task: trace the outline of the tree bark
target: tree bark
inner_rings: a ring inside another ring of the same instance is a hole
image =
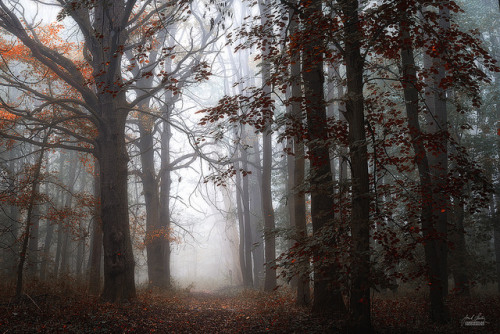
[[[239,246],[238,248],[239,252],[239,256],[240,268],[244,287],[249,287],[247,264],[245,260],[245,230],[243,210],[242,195],[242,188],[240,172],[236,172],[236,193],[237,215],[238,219],[239,239]],[[239,164],[237,161],[234,165],[235,170],[238,171],[239,169]]]
[[[61,261],[59,269],[59,273],[58,277],[64,284],[67,283],[67,280],[70,273],[69,262],[69,256],[70,258],[69,249],[69,245],[70,239],[69,235],[71,232],[69,228],[64,231],[62,236],[61,255],[60,259]],[[66,204],[71,206],[71,195],[67,195]]]
[[[78,229],[79,237],[76,244],[77,250],[76,260],[75,267],[75,274],[76,278],[82,282],[85,282],[83,271],[85,259],[84,260],[85,255],[86,243],[87,235],[83,220],[78,220]],[[80,168],[81,174],[80,188],[79,192],[83,193],[87,184],[88,180],[88,175],[81,165]],[[75,161],[77,158],[75,155]],[[87,228],[91,225],[89,224]]]
[[[171,127],[169,122],[171,113],[170,109],[174,104],[167,100],[162,113],[164,120],[162,123],[163,127],[163,130],[161,134],[161,162],[160,185],[160,229],[165,232],[165,236],[159,240],[159,253],[162,267],[161,280],[163,286],[169,289],[171,288],[171,275],[170,270],[171,250],[170,246],[171,230],[171,219],[170,204],[171,182],[170,149],[170,142],[172,135]]]
[[[27,266],[28,264],[27,272],[27,276],[33,279],[40,275],[39,266],[39,238],[40,218],[40,207],[36,204],[33,209],[32,216],[32,224],[29,241],[28,249],[28,253]]]
[[[287,209],[288,230],[295,234],[296,229],[296,222],[294,194],[293,193],[295,177],[294,176],[295,161],[294,150],[294,138],[287,138],[286,151],[287,149],[286,166],[286,173],[287,181],[285,191],[287,195],[286,203]],[[297,290],[298,286],[298,279],[295,275],[289,282],[291,289]],[[288,239],[288,251],[292,248],[297,241],[293,236]],[[291,112],[289,109],[287,112],[290,117]],[[287,89],[290,91],[292,89]],[[289,96],[292,94],[288,94]]]
[[[243,213],[244,235],[244,251],[245,265],[244,282],[246,282],[245,286],[252,287],[253,285],[253,279],[252,256],[251,252],[252,246],[251,220],[250,207],[249,180],[248,175],[242,177],[242,191],[241,196]],[[249,170],[248,161],[248,153],[246,147],[240,147],[240,151],[242,162],[242,168],[245,172]],[[245,141],[248,138],[244,138]]]
[[[468,276],[467,256],[467,252],[465,239],[464,220],[465,212],[464,203],[460,203],[460,198],[455,198],[451,218],[453,229],[450,233],[450,240],[453,244],[453,249],[450,250],[450,268],[453,275],[454,285],[454,294],[465,296],[470,296],[470,288]]]
[[[96,200],[96,204],[94,208],[93,223],[90,254],[89,257],[89,294],[96,295],[100,293],[101,279],[101,270],[102,254],[103,240],[102,227],[101,214],[100,191],[100,180],[99,169],[100,171],[98,160],[95,160],[94,165],[94,195]]]
[[[9,233],[4,233],[2,236],[3,241],[7,247],[5,251],[2,255],[4,262],[2,269],[5,270],[6,277],[13,280],[16,278],[17,272],[17,268],[19,259],[18,255],[20,251],[17,238],[18,238],[20,227],[20,211],[18,206],[14,205],[10,205],[6,212],[5,222],[3,226]],[[15,189],[18,175],[18,169],[15,157],[15,153],[14,149],[10,149],[8,157],[9,161],[7,169],[9,177],[8,186],[11,189]]]
[[[46,234],[43,247],[40,274],[40,279],[44,282],[47,278],[48,274],[48,270],[49,260],[51,259],[50,248],[52,244],[52,241],[54,233],[54,225],[51,221],[47,221]]]
[[[357,0],[346,0],[341,3],[342,10],[347,19],[344,28],[344,40],[347,86],[346,111],[345,115],[349,125],[349,146],[351,162],[352,185],[351,216],[351,234],[352,238],[351,263],[350,323],[350,327],[357,332],[363,332],[367,333],[372,331],[370,307],[371,307],[370,292],[370,233],[369,210],[370,203],[368,161],[364,113],[363,80],[364,60],[361,54],[361,38],[359,15],[359,5]]]
[[[497,279],[497,288],[500,293],[500,210],[499,205],[500,207],[500,201],[498,195],[494,194],[492,202],[493,202],[492,215],[493,226],[494,240],[494,246],[496,263]]]
[[[57,237],[56,244],[56,252],[54,262],[54,268],[53,275],[55,278],[59,277],[60,265],[61,256],[63,241],[64,233],[65,235],[63,224],[60,220],[58,223]]]
[[[333,204],[334,198],[329,153],[329,149],[326,143],[328,137],[326,121],[326,110],[324,94],[324,82],[323,53],[318,54],[318,50],[323,50],[323,39],[322,32],[318,32],[315,20],[320,20],[322,16],[322,1],[314,0],[308,4],[303,13],[307,31],[314,35],[304,47],[302,55],[302,76],[304,83],[304,95],[306,103],[306,108],[310,170],[311,215],[314,233],[318,233],[325,228],[334,228],[328,224],[333,221]],[[327,314],[334,313],[345,313],[345,307],[337,280],[338,276],[335,264],[323,264],[316,261],[314,276],[314,289],[313,312]],[[329,247],[335,247],[331,240],[327,240]]]
[[[500,185],[497,184],[494,190],[495,192],[493,195],[491,200],[490,213],[493,225],[494,245],[496,262],[497,278],[497,288],[500,293]],[[500,93],[497,93],[496,97],[497,95],[495,106],[495,117],[497,121],[497,126],[496,125],[497,134],[500,134],[500,122],[498,122],[500,119]],[[490,40],[494,49],[498,50],[500,47],[500,41],[498,37],[498,33],[490,34]],[[494,75],[494,82],[496,83],[500,82],[500,73],[496,72]],[[496,139],[497,143],[497,147],[500,147],[500,136],[497,136]],[[499,55],[497,51],[496,57],[497,61],[499,59]],[[500,0],[499,2],[499,10],[500,8]],[[498,165],[498,158],[497,160],[497,167]],[[499,32],[498,28],[496,31]]]
[[[441,59],[431,57],[427,52],[424,56],[424,68],[433,70],[433,75],[426,81],[425,102],[428,110],[424,114],[428,124],[428,131],[432,136],[433,152],[429,152],[428,160],[432,187],[432,200],[433,204],[432,213],[432,220],[429,226],[425,228],[431,241],[429,247],[433,246],[432,255],[427,255],[427,261],[429,268],[431,295],[431,320],[440,323],[449,322],[449,315],[443,299],[448,294],[448,268],[447,259],[448,255],[447,244],[448,234],[447,229],[449,205],[449,196],[447,190],[448,158],[448,133],[446,92],[440,85],[442,80],[445,76],[445,70]],[[449,10],[443,5],[439,12],[439,25],[442,33],[446,32],[449,27]],[[438,52],[445,52],[439,49]],[[441,299],[438,294],[442,295]]]
[[[152,124],[148,124],[153,122],[148,115],[140,115],[139,126],[141,136],[139,139],[138,144],[141,154],[140,158],[142,167],[141,175],[146,211],[146,231],[145,242],[147,254],[147,264],[149,285],[161,288],[167,288],[169,284],[165,278],[164,257],[162,244],[165,243],[163,239],[167,237],[167,231],[162,230],[160,222],[160,197],[154,164],[154,150],[153,141],[154,143]],[[162,160],[164,159],[162,154]]]
[[[134,275],[135,265],[130,234],[128,207],[128,157],[125,141],[125,122],[130,109],[127,102],[121,74],[122,66],[122,56],[114,56],[126,42],[128,37],[127,32],[123,24],[127,22],[132,9],[129,2],[121,1],[97,2],[93,10],[94,14],[94,24],[93,29],[100,34],[101,38],[97,39],[86,36],[92,56],[93,75],[96,81],[96,100],[90,97],[88,103],[94,106],[99,116],[98,133],[96,140],[96,155],[99,161],[100,170],[101,208],[101,216],[103,232],[104,268],[104,283],[101,299],[110,302],[125,302],[136,298]]]
[[[166,277],[165,268],[164,239],[168,237],[168,232],[162,228],[162,221],[160,218],[160,207],[169,204],[163,202],[160,206],[160,191],[158,185],[155,168],[154,132],[154,121],[153,116],[145,113],[149,111],[149,97],[141,102],[139,106],[138,124],[140,135],[137,145],[140,151],[141,171],[141,178],[146,210],[146,230],[145,241],[147,256],[147,265],[149,286],[159,287],[163,289],[171,287],[169,283],[170,279]],[[161,137],[162,153],[161,157],[163,166],[167,169],[162,171],[161,178],[167,178],[169,165],[168,139]],[[136,90],[137,94],[142,94],[141,85],[145,88],[150,87],[152,80],[143,78],[138,83],[139,89]],[[164,200],[169,201],[169,192],[166,187],[164,191],[168,197]],[[169,221],[169,215],[163,214],[163,218]],[[155,62],[156,60],[150,57],[150,62]],[[163,187],[170,186],[165,183]],[[162,148],[166,145],[166,149]]]
[[[35,205],[32,211],[30,236],[29,237],[27,265],[27,271],[26,273],[29,278],[34,279],[40,274],[39,269],[39,239],[40,217],[40,205]],[[37,186],[36,193],[39,193],[39,188],[40,186],[38,182]]]
[[[122,108],[126,108],[125,97],[113,98],[109,93],[101,96],[101,111],[106,127],[100,131],[97,139],[99,154],[101,201],[101,216],[103,227],[104,264],[104,288],[101,296],[103,300],[112,302],[121,301],[128,301],[136,297],[134,278],[134,270],[135,264],[133,256],[129,225],[127,180],[128,176],[127,166],[128,162],[128,156],[125,144],[125,123],[127,114]]]
[[[264,291],[273,291],[276,287],[277,282],[276,277],[276,254],[275,223],[274,210],[272,202],[271,180],[272,158],[272,133],[271,126],[273,118],[274,106],[271,101],[269,105],[263,108],[265,123],[262,130],[262,140],[263,144],[262,153],[262,182],[261,187],[262,213],[264,221],[265,263],[265,270]],[[271,64],[269,59],[271,50],[271,40],[266,39],[267,43],[263,47],[262,67],[261,71],[262,77],[262,87],[265,97],[271,100],[271,88],[270,84],[271,76]],[[261,23],[262,27],[268,28],[270,23],[267,17],[269,10],[271,9],[270,4],[267,0],[260,0],[259,3]]]
[[[249,180],[250,211],[251,213],[250,220],[251,224],[252,246],[253,279],[253,284],[254,288],[261,289],[263,286],[263,282],[265,275],[265,256],[264,241],[262,231],[263,212],[262,208],[261,189],[262,177],[261,158],[259,146],[259,140],[258,136],[254,136],[252,143],[252,151],[250,158],[252,162],[249,166],[249,170],[251,174],[246,176]]]
[[[45,149],[43,145],[38,157],[32,177],[31,188],[31,192],[26,215],[25,229],[23,235],[23,241],[19,258],[19,261],[17,269],[17,278],[15,295],[16,299],[20,299],[23,292],[23,271],[25,262],[27,257],[28,247],[31,231],[34,209],[37,204],[36,198],[39,190],[40,178],[41,172]],[[46,134],[43,140],[43,144],[46,144],[50,134]]]
[[[420,179],[421,203],[421,220],[423,235],[425,240],[424,249],[426,262],[428,269],[431,309],[430,316],[432,320],[443,322],[447,317],[447,309],[444,303],[442,289],[443,287],[440,273],[443,269],[439,267],[438,257],[440,256],[438,241],[435,237],[433,232],[434,228],[434,189],[431,178],[430,165],[423,140],[423,135],[418,118],[419,109],[418,102],[417,76],[409,25],[409,18],[405,17],[400,24],[402,40],[401,60],[402,62],[403,86],[405,99],[408,124],[412,145],[415,152],[415,160],[418,170]]]
[[[40,277],[41,281],[46,281],[48,276],[49,268],[49,263],[52,257],[50,251],[54,234],[54,225],[52,221],[46,219],[46,231],[44,243],[42,251],[41,258]],[[60,158],[59,167],[59,174],[60,172],[64,161]],[[49,188],[47,184],[46,189],[46,193],[49,193]],[[45,210],[47,211],[49,206],[47,204]]]
[[[290,192],[292,195],[293,209],[292,213],[295,233],[294,241],[298,243],[304,243],[307,239],[306,205],[304,188],[305,180],[305,146],[303,140],[298,133],[292,138],[293,155],[292,180],[290,188]],[[290,117],[293,124],[297,123],[301,124],[303,118],[301,104],[301,100],[303,96],[301,74],[301,65],[300,53],[296,52],[292,56],[290,68],[291,92],[291,96]],[[297,280],[296,292],[297,298],[295,303],[299,306],[306,306],[310,305],[310,299],[309,258],[299,259],[301,266]],[[291,21],[290,22],[290,34],[293,35],[298,30],[298,18],[292,16],[294,10],[290,10]]]

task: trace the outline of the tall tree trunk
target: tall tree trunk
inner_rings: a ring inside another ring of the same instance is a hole
[[[248,186],[248,175],[241,177],[240,168],[246,171],[248,170],[248,155],[246,151],[242,146],[242,135],[236,149],[238,153],[238,156],[241,161],[241,166],[239,160],[233,164],[236,171],[236,197],[239,226],[239,255],[240,265],[244,288],[245,287],[253,287],[252,273],[251,252],[250,248],[252,240],[250,225],[249,201]],[[235,128],[235,136],[237,139],[238,136]],[[245,134],[244,128],[242,133]]]
[[[28,253],[27,266],[28,264],[27,272],[27,276],[34,280],[39,274],[39,239],[40,217],[40,206],[36,204],[33,208],[32,217],[32,223],[28,247]],[[37,192],[40,190],[38,188]]]
[[[96,155],[100,165],[101,216],[103,235],[104,267],[104,283],[101,299],[110,302],[126,302],[136,298],[136,292],[134,276],[135,264],[130,233],[128,205],[128,157],[125,140],[125,125],[130,106],[127,102],[122,75],[122,58],[120,53],[128,38],[128,31],[124,25],[130,18],[133,2],[122,1],[97,1],[93,7],[93,25],[87,35],[99,33],[100,38],[96,39],[85,35],[92,58],[93,76],[95,80],[96,94],[88,97],[88,103],[94,108],[98,118],[98,135],[96,139]]]
[[[84,263],[85,245],[86,244],[85,239],[84,233],[85,229],[82,223],[80,223],[79,230],[79,238],[77,242],[77,250],[75,268],[75,275],[78,280],[82,280],[83,267]]]
[[[54,225],[51,221],[47,221],[46,234],[43,247],[40,274],[40,279],[44,282],[47,278],[48,273],[49,269],[48,268],[51,257],[50,250],[51,245],[54,234]]]
[[[46,219],[46,231],[44,243],[42,251],[41,258],[40,277],[41,281],[46,281],[48,276],[49,268],[49,262],[51,262],[51,256],[50,249],[52,244],[52,240],[54,235],[54,225],[52,221]],[[62,165],[63,160],[60,159],[59,167],[59,171],[61,170],[63,163]],[[49,194],[49,188],[47,184],[46,189],[46,193]],[[47,211],[49,207],[47,204],[44,209]]]
[[[76,278],[82,282],[84,282],[83,276],[84,260],[85,251],[86,245],[86,241],[87,235],[85,230],[84,221],[79,220],[78,225],[78,239],[76,244],[77,250],[75,268],[75,274]],[[80,192],[84,193],[86,185],[88,181],[88,176],[85,170],[84,171],[81,165],[81,175]]]
[[[494,194],[492,199],[491,218],[493,223],[494,245],[495,257],[496,261],[497,281],[497,289],[500,294],[500,210],[499,205],[500,207],[500,202],[498,194]]]
[[[104,261],[104,286],[101,296],[103,300],[112,302],[127,301],[136,298],[136,292],[134,278],[134,270],[135,264],[133,255],[129,224],[127,180],[128,176],[127,164],[129,158],[126,150],[125,141],[126,101],[123,93],[116,97],[112,97],[108,92],[99,97],[103,100],[100,103],[103,122],[106,126],[100,130],[97,140],[100,171],[101,207],[101,216],[103,231]],[[120,87],[116,87],[116,91],[120,91]]]
[[[245,265],[244,282],[246,282],[245,286],[252,287],[253,285],[253,278],[252,257],[251,251],[252,247],[252,241],[251,224],[249,184],[249,179],[248,175],[242,177],[242,191],[241,196],[243,213],[244,231],[244,251]],[[246,147],[240,147],[240,151],[242,162],[242,168],[245,172],[249,170],[248,161],[248,153]],[[248,138],[244,138],[245,141]]]
[[[262,288],[263,282],[265,275],[265,254],[263,234],[261,233],[262,229],[262,223],[263,219],[262,214],[262,209],[261,188],[262,178],[261,159],[259,145],[259,136],[254,136],[252,143],[252,153],[250,156],[252,163],[249,167],[252,174],[245,176],[249,179],[251,186],[249,187],[250,195],[250,209],[251,213],[250,220],[251,224],[252,246],[253,278],[253,286],[258,289]]]
[[[170,117],[174,103],[172,102],[172,97],[171,93],[167,93],[170,99],[167,99],[162,113],[163,115],[164,121],[162,122],[163,128],[161,135],[161,162],[160,185],[160,229],[164,232],[165,236],[159,240],[159,248],[163,269],[161,280],[162,280],[162,286],[171,289],[171,274],[170,270],[171,252],[170,244],[171,232],[171,215],[170,208],[171,178],[171,172],[172,168],[170,164],[170,141],[172,137],[172,132],[170,122]]]
[[[405,16],[401,23],[402,48],[401,53],[404,95],[405,96],[408,125],[413,148],[415,152],[415,159],[420,177],[421,215],[421,220],[423,235],[425,240],[424,249],[426,262],[428,269],[431,308],[430,315],[432,320],[444,322],[447,317],[447,310],[443,299],[441,274],[442,268],[437,260],[441,254],[439,250],[438,242],[433,235],[434,225],[434,190],[431,177],[430,168],[430,164],[424,144],[424,140],[418,117],[419,108],[418,103],[417,75],[413,52],[412,41],[410,33],[409,18]]]
[[[326,114],[328,119],[334,119],[336,115],[335,116],[336,106],[334,101],[336,94],[335,85],[339,83],[336,79],[338,75],[338,65],[328,64],[326,72],[327,81],[326,88]],[[330,150],[330,162],[331,166],[332,180],[333,184],[337,184],[336,165],[336,143],[334,143]],[[340,178],[340,169],[338,175]]]
[[[160,202],[160,193],[155,166],[155,150],[154,145],[155,117],[149,114],[150,110],[151,97],[146,97],[144,92],[153,86],[153,76],[139,78],[137,84],[136,95],[144,98],[138,105],[139,112],[137,117],[140,136],[137,145],[140,151],[141,171],[141,178],[146,210],[146,230],[145,241],[147,256],[147,264],[149,285],[163,289],[170,288],[170,277],[165,268],[166,262],[165,243],[168,243],[169,233],[163,226],[164,221],[160,219],[161,206],[165,204]],[[165,43],[166,30],[161,32],[158,37],[159,43],[149,54],[149,61],[142,69],[138,66],[132,70],[135,77],[140,77],[142,72],[153,71],[158,57],[158,48]],[[161,157],[163,167],[168,166],[159,173],[160,177],[170,178],[170,165],[169,139],[162,138],[161,143],[166,145],[166,149],[162,148]],[[171,60],[166,60],[165,65],[166,74],[171,72]],[[176,27],[169,27],[169,34],[175,35]],[[130,51],[126,53],[129,60],[134,58],[134,54]],[[163,218],[169,221],[170,217],[163,213]],[[167,200],[169,201],[170,191],[168,190]],[[173,94],[167,93],[167,96],[171,98]],[[164,127],[169,127],[169,124],[164,124]],[[169,132],[169,129],[163,130]]]
[[[272,133],[271,126],[273,119],[274,106],[272,102],[263,110],[265,121],[262,131],[263,136],[262,175],[262,188],[261,192],[262,206],[262,211],[264,222],[265,260],[266,261],[265,272],[264,291],[273,291],[276,287],[277,282],[276,277],[276,255],[275,222],[274,211],[272,201],[271,181],[272,159]],[[272,41],[266,39],[267,43],[264,47],[262,61],[262,87],[265,97],[271,100],[271,63],[269,59],[271,52]],[[270,3],[266,0],[260,0],[259,3],[261,23],[262,27],[267,28],[271,25],[268,18],[270,8]]]
[[[245,230],[243,210],[244,210],[242,200],[242,186],[240,172],[236,172],[236,192],[237,214],[238,219],[239,239],[239,258],[241,273],[244,287],[249,287],[248,277],[247,272],[247,264],[245,260]],[[235,170],[238,171],[239,169],[239,164],[237,161],[234,165]]]
[[[339,148],[339,175],[338,179],[339,185],[339,195],[338,199],[341,208],[347,203],[348,199],[349,184],[348,179],[348,148],[342,144]],[[339,120],[343,122],[347,122],[345,115],[346,110],[344,104],[339,102]],[[344,86],[340,83],[337,90],[338,98],[340,99],[344,99]],[[343,225],[347,218],[345,212],[342,208],[339,213],[339,220]],[[340,74],[337,78],[338,81],[341,82]]]
[[[350,327],[357,332],[372,332],[370,309],[371,305],[370,296],[370,234],[369,209],[370,202],[369,187],[368,160],[365,128],[364,109],[363,82],[364,60],[361,55],[361,38],[359,15],[360,8],[357,0],[344,0],[341,4],[342,11],[346,18],[344,29],[344,40],[347,86],[346,111],[345,115],[349,125],[349,146],[351,162],[352,184],[351,231],[352,240],[351,261],[350,323]]]
[[[232,187],[228,186],[229,187],[218,187],[222,195],[224,206],[224,210],[227,214],[225,219],[226,225],[225,227],[228,246],[229,246],[228,267],[228,277],[230,286],[237,285],[241,285],[243,282],[239,260],[239,256],[238,229],[236,225],[236,221],[238,218],[238,213],[235,209],[235,204],[231,195],[238,191],[233,191]]]
[[[49,137],[49,133],[44,136],[43,145],[39,154],[32,177],[30,198],[27,209],[25,228],[23,235],[23,241],[19,258],[19,261],[17,269],[17,278],[15,295],[16,299],[20,299],[23,292],[23,272],[24,266],[27,256],[33,217],[34,208],[37,206],[36,199],[39,188],[40,181],[40,177],[46,144]]]
[[[490,215],[493,225],[494,245],[496,262],[498,291],[500,294],[500,185],[497,184],[494,190],[495,192],[492,197],[490,208]],[[490,40],[494,50],[500,50],[500,41],[498,37],[498,28],[495,33],[490,34]],[[497,89],[495,109],[495,119],[500,121],[500,93]],[[494,75],[494,83],[500,83],[500,73],[496,72]],[[496,141],[498,150],[500,147],[500,136],[496,136]],[[497,122],[497,134],[500,134],[500,122]],[[495,55],[495,59],[500,60],[500,54],[498,51]],[[500,0],[499,2],[499,10],[500,8]],[[497,167],[498,165],[498,158],[497,160]]]
[[[17,272],[19,248],[18,238],[20,227],[20,211],[18,205],[11,205],[6,211],[7,214],[5,226],[9,233],[5,233],[5,243],[8,248],[4,255],[5,267],[7,277],[13,280],[16,278]],[[15,158],[15,152],[12,148],[9,153],[8,173],[10,174],[8,188],[15,189],[18,175],[16,159]]]
[[[306,209],[304,186],[305,182],[305,146],[303,140],[298,133],[292,140],[293,152],[293,171],[290,192],[292,194],[293,212],[292,211],[295,233],[294,240],[298,243],[304,243],[307,238],[307,232]],[[297,52],[293,54],[290,67],[291,95],[290,117],[293,124],[302,123],[303,115],[302,116],[301,99],[303,95],[301,85],[301,65],[300,53]],[[297,280],[296,292],[297,296],[296,303],[300,306],[309,306],[310,300],[309,258],[301,259],[301,266]],[[294,10],[290,10],[290,34],[293,35],[298,30],[298,18],[292,16]]]
[[[453,229],[450,233],[450,240],[453,244],[453,249],[450,250],[450,266],[454,282],[454,292],[459,295],[470,296],[470,289],[468,276],[467,257],[467,252],[465,239],[464,220],[465,212],[464,203],[461,203],[459,198],[455,198],[451,218]]]
[[[262,189],[261,195],[262,203],[262,209],[264,221],[264,232],[265,254],[265,272],[264,291],[273,291],[276,287],[277,282],[276,277],[276,271],[275,267],[276,263],[276,249],[274,209],[272,204],[271,181],[272,157],[272,147],[270,125],[263,135],[263,140]]]
[[[95,160],[94,165],[94,194],[96,201],[93,214],[91,246],[89,258],[89,294],[96,295],[100,293],[101,279],[101,266],[103,242],[100,196],[100,180],[99,169],[100,171],[98,160]]]
[[[60,262],[62,249],[64,233],[64,228],[63,224],[60,220],[58,223],[57,237],[56,244],[56,251],[54,263],[54,268],[53,275],[55,278],[59,277],[60,266]]]
[[[305,194],[302,189],[305,181],[305,155],[304,142],[296,137],[294,140],[294,151],[295,157],[294,162],[294,187],[293,194],[295,223],[295,240],[299,243],[305,243],[308,237],[307,232],[306,210],[305,199]],[[301,259],[299,274],[297,282],[297,305],[302,306],[308,306],[310,303],[310,290],[309,267],[309,258]]]
[[[427,242],[428,246],[434,248],[427,258],[429,269],[431,296],[431,319],[436,322],[441,323],[449,321],[449,315],[443,299],[448,294],[447,233],[447,219],[449,208],[449,198],[447,190],[448,158],[447,148],[448,144],[448,135],[446,91],[441,86],[441,82],[445,75],[445,70],[441,59],[431,57],[427,52],[424,56],[424,67],[434,73],[426,83],[425,101],[428,111],[424,114],[428,124],[428,131],[432,136],[433,152],[429,152],[429,171],[431,176],[433,209],[432,210],[432,220],[429,227],[425,227],[432,242]],[[440,28],[443,33],[449,28],[449,10],[443,5],[439,12],[439,22]],[[437,48],[439,53],[444,53],[439,44]]]
[[[146,211],[146,233],[145,240],[147,255],[147,265],[149,285],[163,288],[167,288],[169,284],[165,278],[165,267],[163,249],[164,238],[167,238],[167,231],[162,230],[160,225],[160,197],[155,168],[155,156],[153,131],[154,121],[151,115],[139,114],[139,125],[140,137],[138,141],[138,145],[140,152],[140,157],[142,169],[141,175]],[[139,109],[147,111],[148,109],[149,100],[147,99],[140,105]],[[162,159],[169,159],[162,156]],[[169,151],[165,153],[169,156]]]
[[[304,96],[307,103],[306,107],[310,169],[311,215],[314,233],[318,233],[325,228],[334,228],[328,224],[333,221],[333,190],[329,151],[327,144],[328,134],[326,123],[326,110],[324,94],[324,84],[323,53],[318,53],[318,50],[322,50],[323,39],[322,32],[318,30],[317,21],[322,19],[322,1],[314,0],[309,2],[304,11],[304,20],[307,30],[313,35],[303,49],[302,58],[302,75],[304,83]],[[328,314],[333,312],[340,313],[345,312],[345,307],[337,280],[338,276],[335,264],[322,264],[315,262],[313,312]],[[332,241],[328,241],[330,247],[335,247]]]
[[[31,227],[29,239],[27,258],[27,268],[26,275],[32,279],[35,279],[38,274],[39,276],[39,239],[40,217],[40,205],[35,205],[33,208],[31,220]],[[36,193],[39,193],[39,181],[37,185]]]
[[[447,189],[448,167],[448,129],[447,104],[446,91],[441,87],[441,83],[445,76],[445,69],[442,60],[437,58],[431,58],[432,68],[438,72],[430,79],[430,94],[426,95],[426,103],[430,111],[425,114],[429,124],[429,132],[434,135],[436,142],[436,152],[429,155],[429,163],[432,182],[434,189],[434,196],[433,200],[435,205],[433,212],[433,217],[435,230],[439,235],[439,240],[436,240],[437,254],[435,261],[438,261],[437,265],[440,269],[438,274],[441,282],[438,288],[445,297],[448,293],[447,252],[447,228],[449,205],[449,197]],[[449,17],[449,10],[446,6],[442,6],[439,10],[439,22],[440,28],[443,33],[450,28]],[[443,4],[448,3],[448,0],[443,0]]]
[[[66,284],[68,276],[70,273],[69,261],[70,253],[70,249],[69,245],[70,241],[70,237],[69,236],[71,232],[68,228],[63,234],[62,240],[61,253],[61,258],[60,269],[58,278],[62,278],[62,282]],[[67,200],[67,204],[69,202],[71,205],[71,200]],[[71,198],[71,195],[68,195],[69,198]]]
[[[293,193],[295,177],[294,176],[295,160],[295,156],[293,155],[294,149],[294,138],[287,138],[286,151],[287,149],[286,165],[287,169],[286,173],[287,177],[287,181],[285,191],[287,195],[286,205],[287,207],[287,211],[288,229],[294,234],[296,230],[296,222],[294,194]],[[290,284],[291,288],[297,290],[298,286],[298,279],[296,276],[291,278]],[[297,241],[293,236],[288,239],[288,249],[290,250],[294,245]],[[291,90],[292,89],[288,88],[289,93],[288,96],[291,97]],[[291,111],[292,110],[288,110],[287,112],[290,117]]]
[[[66,182],[68,190],[64,197],[65,198],[64,207],[70,210],[72,207],[73,200],[73,196],[75,189],[74,187],[76,182],[77,176],[76,172],[77,168],[77,164],[76,153],[71,151],[67,153],[68,155],[69,164],[67,167],[69,171],[68,176],[66,180],[63,179],[62,182]],[[69,219],[62,225],[66,226],[63,235],[61,240],[62,242],[60,254],[60,259],[61,261],[59,275],[67,276],[70,272],[70,268],[69,264],[70,260],[70,239],[71,227],[67,226],[70,222]]]
[[[56,252],[54,262],[54,269],[52,273],[53,277],[57,278],[59,274],[61,253],[64,233],[64,228],[63,223],[59,220],[57,224]],[[56,193],[56,201],[55,205],[57,209],[64,205],[64,197],[61,189],[59,188]],[[59,175],[63,176],[64,164],[65,157],[63,149],[59,153]],[[62,177],[58,182],[63,182]]]

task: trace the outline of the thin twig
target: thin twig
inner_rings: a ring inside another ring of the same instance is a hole
[[[23,294],[26,295],[34,304],[40,311],[42,311],[40,307],[38,305],[32,298],[33,297],[31,297],[26,293]]]

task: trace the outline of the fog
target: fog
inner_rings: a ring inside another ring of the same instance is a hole
[[[122,303],[161,296],[167,305],[175,294],[196,305],[190,298],[218,298],[227,290],[252,294],[253,302],[273,305],[292,318],[335,314],[335,324],[330,323],[327,332],[348,325],[350,332],[371,332],[373,324],[387,323],[387,318],[370,320],[401,302],[409,310],[426,308],[428,322],[413,318],[402,326],[406,328],[448,323],[465,316],[461,297],[475,298],[486,291],[497,297],[500,286],[500,130],[499,7],[495,0],[459,1],[281,1],[269,0],[117,1],[0,0],[0,299],[15,290],[16,303],[27,296],[39,312],[38,298],[56,291],[81,293],[92,302]],[[281,314],[273,318],[254,316],[258,325],[240,328],[268,331],[278,319],[289,319]],[[291,332],[303,332],[300,324]]]

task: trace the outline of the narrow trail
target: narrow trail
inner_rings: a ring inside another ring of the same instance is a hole
[[[131,303],[117,304],[103,303],[83,292],[54,290],[34,293],[17,303],[12,302],[10,290],[0,290],[0,333],[124,333],[259,333],[345,333],[346,319],[319,318],[314,316],[305,309],[297,308],[289,294],[279,293],[268,294],[256,291],[233,290],[226,291],[184,291],[168,293],[156,293],[146,290],[140,291],[137,300]],[[487,327],[475,328],[482,333],[500,333],[500,296],[488,296],[469,298],[455,298],[451,303],[452,321],[444,326],[430,323],[427,316],[425,299],[409,295],[396,298],[388,297],[378,298],[373,302],[372,319],[378,334],[469,333],[471,329],[461,326],[461,320],[467,315],[482,314],[488,323]]]
[[[97,302],[96,298],[81,295],[67,298],[60,296],[44,295],[15,304],[1,304],[0,309],[0,333],[165,333],[325,333],[326,327],[332,325],[312,320],[306,311],[295,307],[292,301],[277,294],[266,294],[253,291],[244,291],[236,294],[231,292],[217,291],[212,292],[198,291],[167,294],[157,294],[143,291],[135,302],[118,305]]]

